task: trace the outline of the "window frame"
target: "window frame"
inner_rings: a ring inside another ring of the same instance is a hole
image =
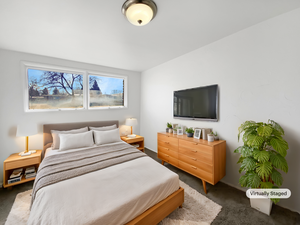
[[[100,107],[90,107],[90,99],[89,86],[87,89],[87,109],[90,110],[94,110],[113,109],[122,109],[127,108],[128,104],[128,90],[127,86],[128,78],[127,76],[119,75],[108,73],[99,72],[95,71],[87,71],[86,78],[86,83],[89,84],[89,76],[96,76],[107,77],[123,79],[124,81],[124,90],[123,94],[124,100],[124,106],[118,106]]]
[[[44,112],[67,111],[73,111],[92,110],[115,109],[122,109],[127,108],[128,104],[128,78],[127,76],[108,73],[103,72],[78,69],[60,66],[51,65],[47,64],[37,63],[25,61],[21,61],[21,80],[23,84],[22,86],[23,98],[23,107],[25,112]],[[48,109],[29,109],[29,99],[28,78],[28,69],[42,70],[51,71],[61,72],[75,74],[79,74],[83,76],[83,108],[70,108]],[[89,91],[89,75],[96,76],[102,76],[118,78],[124,79],[124,106],[99,107],[89,107],[90,100]]]

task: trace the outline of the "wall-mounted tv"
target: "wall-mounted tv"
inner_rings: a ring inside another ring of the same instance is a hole
[[[173,102],[173,117],[176,119],[204,120],[207,121],[218,121],[218,85],[212,85],[210,86],[206,86],[183,90],[174,91]]]

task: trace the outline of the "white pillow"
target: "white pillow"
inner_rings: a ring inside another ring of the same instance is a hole
[[[118,127],[117,129],[105,131],[97,131],[95,130],[93,131],[94,135],[95,144],[97,145],[101,145],[109,143],[119,142],[121,141]]]
[[[64,150],[80,148],[86,147],[90,147],[94,145],[93,136],[93,131],[89,131],[87,132],[75,134],[59,134],[60,140],[60,145],[59,150]]]
[[[112,130],[117,128],[116,124],[110,126],[96,127],[89,127],[90,130],[103,131]]]
[[[55,130],[51,130],[53,140],[52,149],[59,149],[60,147],[60,141],[59,134],[73,134],[86,132],[88,131],[88,127],[84,127],[84,128],[70,130],[64,131]]]

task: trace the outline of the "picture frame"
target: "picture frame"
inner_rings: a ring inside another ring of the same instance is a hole
[[[177,135],[183,135],[183,129],[177,129]]]
[[[198,128],[195,128],[194,131],[194,138],[196,139],[200,139],[201,135],[201,133],[202,129]]]

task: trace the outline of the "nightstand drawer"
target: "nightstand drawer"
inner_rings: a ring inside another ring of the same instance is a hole
[[[8,162],[5,163],[5,170],[15,169],[16,168],[23,167],[35,164],[39,164],[40,162],[40,158],[38,157],[33,157],[35,158],[31,158],[19,160]]]

